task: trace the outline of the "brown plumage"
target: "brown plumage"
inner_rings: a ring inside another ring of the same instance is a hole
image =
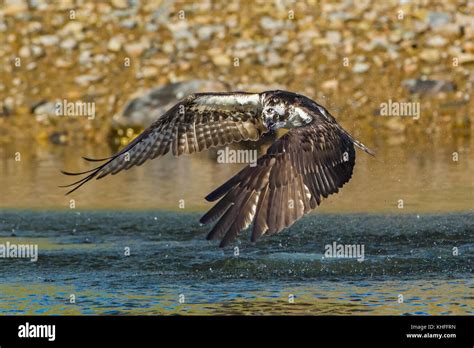
[[[62,172],[68,175],[89,174],[82,179],[68,186],[73,186],[71,193],[93,178],[99,179],[109,174],[114,174],[150,159],[163,155],[171,150],[174,155],[189,154],[243,140],[258,140],[263,133],[279,128],[289,128],[290,131],[272,144],[264,155],[259,158],[256,166],[248,166],[207,196],[208,201],[221,200],[199,220],[205,224],[218,220],[208,235],[208,239],[222,239],[220,246],[224,247],[234,240],[239,233],[253,223],[251,240],[256,241],[259,237],[276,233],[289,226],[320,204],[323,197],[338,192],[341,187],[350,180],[355,162],[354,144],[373,156],[370,150],[350,136],[323,107],[304,96],[284,91],[271,91],[259,94],[243,93],[208,93],[189,96],[173,107],[120,152],[110,158],[104,159],[105,163],[89,171],[78,173]]]

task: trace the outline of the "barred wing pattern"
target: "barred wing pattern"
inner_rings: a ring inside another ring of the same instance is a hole
[[[153,159],[159,156],[163,156],[171,150],[175,156],[197,152],[210,148],[244,140],[258,140],[262,134],[268,131],[261,118],[261,106],[259,94],[247,93],[202,93],[189,96],[176,105],[144,131],[120,152],[109,158],[101,159],[95,159],[83,158],[89,161],[98,162],[103,161],[104,163],[97,167],[84,172],[73,173],[62,171],[67,175],[88,175],[72,184],[61,187],[73,187],[67,194],[72,193],[93,178],[100,179],[110,174],[114,175],[123,170],[143,164],[147,159]]]
[[[312,123],[304,127],[293,129],[274,143],[258,161],[255,167],[248,166],[206,197],[209,202],[222,199],[199,220],[205,224],[219,219],[208,235],[208,239],[222,239],[219,247],[224,247],[234,240],[240,231],[245,229],[253,222],[251,240],[255,241],[264,234],[274,234],[289,226],[320,204],[322,198],[337,192],[351,178],[355,161],[355,152],[352,138],[335,123],[324,122],[318,117]]]

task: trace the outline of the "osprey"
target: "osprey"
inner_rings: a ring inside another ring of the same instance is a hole
[[[228,245],[243,230],[253,224],[251,241],[255,242],[260,236],[275,234],[292,224],[321,203],[322,198],[337,192],[351,178],[355,161],[355,145],[373,157],[373,152],[346,132],[325,108],[307,97],[295,93],[277,90],[260,93],[199,93],[186,97],[159,118],[122,150],[109,158],[84,160],[104,162],[97,167],[87,171],[78,173],[62,172],[67,175],[87,175],[79,181],[62,187],[73,187],[67,194],[73,192],[92,179],[99,179],[143,163],[147,160],[162,156],[171,151],[174,156],[189,154],[211,148],[245,140],[256,141],[265,133],[281,128],[290,129],[287,133],[275,141],[257,161],[256,165],[246,167],[204,198],[211,202],[219,200],[200,220],[203,225],[217,220],[206,239],[221,239],[220,248]]]

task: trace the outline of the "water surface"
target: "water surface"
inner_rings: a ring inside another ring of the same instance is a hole
[[[0,214],[0,243],[33,243],[39,246],[38,262],[22,259],[0,259],[1,288],[0,295],[0,313],[7,314],[302,314],[474,314],[474,285],[472,279],[472,266],[474,259],[474,215],[470,213],[402,215],[366,214],[311,214],[281,234],[262,239],[258,244],[251,244],[246,233],[230,248],[221,251],[215,243],[204,240],[208,227],[198,225],[199,214],[167,212],[38,212],[18,211],[5,211]],[[325,245],[335,242],[349,244],[364,244],[365,256],[363,263],[353,259],[330,259],[324,257]],[[75,296],[76,303],[70,304],[71,294]],[[130,256],[125,256],[125,248],[130,248]],[[455,246],[460,255],[452,255]],[[403,302],[399,303],[399,294],[403,295]],[[294,297],[294,303],[289,303],[289,297]],[[236,245],[240,255],[235,256]]]

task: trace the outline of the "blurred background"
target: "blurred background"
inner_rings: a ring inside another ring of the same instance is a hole
[[[74,171],[92,168],[80,156],[105,157],[120,149],[181,97],[194,92],[239,90],[257,92],[279,88],[303,94],[325,106],[350,133],[377,153],[375,160],[359,151],[353,179],[340,193],[326,201],[318,210],[332,212],[443,212],[473,210],[474,195],[472,134],[474,130],[472,93],[474,82],[474,1],[174,1],[134,0],[87,1],[0,0],[0,208],[68,209],[72,197],[80,209],[178,209],[179,200],[184,199],[186,210],[205,210],[208,206],[202,197],[239,170],[242,165],[217,164],[215,151],[177,159],[169,155],[104,180],[92,182],[69,198],[57,185],[70,183],[72,179],[59,174],[60,169]],[[57,116],[54,108],[56,101],[95,103],[95,117]],[[420,117],[381,117],[381,105],[390,101],[420,103]],[[255,148],[262,152],[271,138],[261,143],[236,145],[245,148]],[[400,198],[405,202],[402,210],[397,206]]]

